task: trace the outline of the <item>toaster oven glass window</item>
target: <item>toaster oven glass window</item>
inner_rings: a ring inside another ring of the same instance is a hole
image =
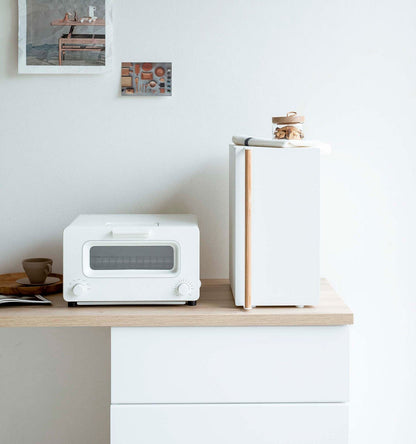
[[[90,250],[90,268],[93,270],[172,270],[175,264],[174,257],[174,248],[171,246],[119,246],[93,246]]]

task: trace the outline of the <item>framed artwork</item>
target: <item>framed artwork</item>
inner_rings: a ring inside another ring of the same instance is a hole
[[[121,66],[121,95],[126,96],[172,96],[172,63],[164,62],[124,62]]]
[[[68,74],[86,73],[95,74],[107,71],[111,65],[112,45],[112,27],[111,0],[19,0],[19,40],[18,73],[41,74]]]

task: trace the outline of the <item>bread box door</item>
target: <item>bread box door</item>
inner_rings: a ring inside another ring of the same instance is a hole
[[[245,280],[248,272],[252,306],[266,306],[317,305],[319,298],[320,184],[320,152],[318,148],[274,148],[250,147],[251,156],[245,155],[245,147],[232,146],[230,154],[230,220],[231,258],[230,263],[232,288],[237,305],[245,306],[247,299]],[[246,195],[246,158],[251,157],[250,192],[252,197]],[[246,233],[247,215],[245,207],[251,201],[250,219],[248,237]],[[247,238],[252,245],[246,262]]]

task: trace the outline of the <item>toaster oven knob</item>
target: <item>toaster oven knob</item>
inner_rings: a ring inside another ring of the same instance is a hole
[[[87,286],[83,284],[76,284],[72,289],[73,293],[77,296],[80,297],[86,295],[86,294],[88,290]]]
[[[191,288],[189,284],[185,283],[182,283],[177,287],[177,291],[180,296],[187,296],[191,294]]]

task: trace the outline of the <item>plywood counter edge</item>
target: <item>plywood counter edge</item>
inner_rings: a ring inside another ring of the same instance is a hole
[[[97,306],[68,308],[60,295],[50,296],[53,306],[16,306],[0,307],[0,327],[175,327],[182,326],[186,327],[245,326],[327,326],[348,325],[353,323],[353,314],[325,279],[321,281],[321,300],[319,306],[302,308],[288,307],[261,307],[246,311],[241,308],[235,307],[228,282],[224,280],[205,280],[202,285],[200,301],[196,307],[181,306],[169,307],[145,306]]]

